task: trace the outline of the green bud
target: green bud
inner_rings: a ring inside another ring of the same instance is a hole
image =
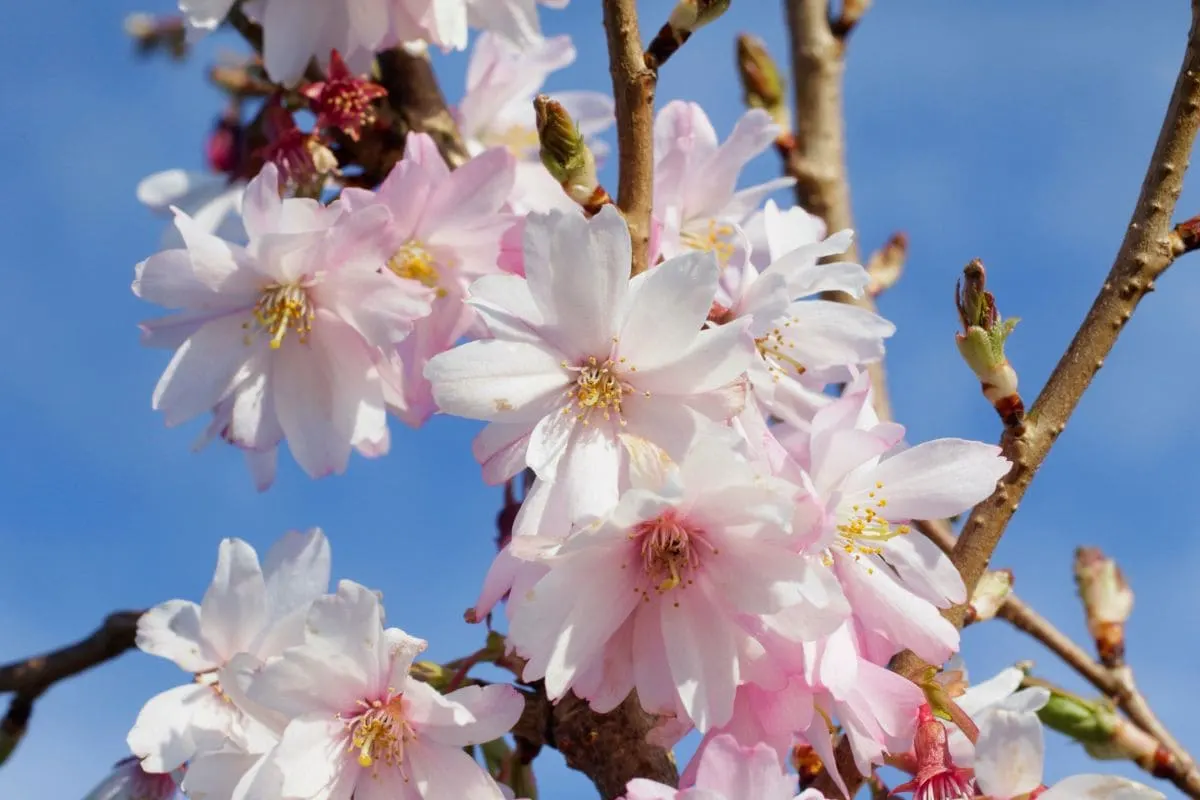
[[[1079,697],[1051,689],[1051,697],[1045,706],[1037,712],[1040,719],[1046,726],[1086,745],[1102,746],[1112,742],[1118,722],[1115,712],[1103,702],[1085,700]]]
[[[541,160],[544,166],[577,202],[580,195],[586,200],[598,186],[594,158],[576,124],[562,105],[545,95],[538,95],[534,101]]]
[[[722,16],[730,8],[731,0],[679,0],[668,18],[668,25],[677,34],[691,34]]]
[[[1019,320],[1015,318],[1003,319],[999,313],[992,293],[986,290],[986,274],[982,262],[976,259],[965,267],[963,278],[956,286],[956,306],[964,331],[956,336],[956,343],[964,360],[985,386],[985,390],[992,402],[1017,393],[1017,375],[1005,356],[1005,342]]]
[[[749,34],[741,34],[737,41],[737,60],[743,91],[744,101],[747,107],[764,109],[776,116],[776,112],[784,108],[784,81],[779,69],[761,40]]]

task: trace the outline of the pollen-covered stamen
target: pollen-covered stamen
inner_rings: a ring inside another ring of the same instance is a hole
[[[414,240],[406,243],[388,260],[387,265],[390,270],[399,277],[416,281],[429,288],[435,289],[438,297],[445,297],[448,291],[440,285],[440,275],[435,257],[422,243]]]
[[[264,332],[270,339],[270,348],[279,349],[289,331],[295,332],[302,344],[307,342],[315,316],[315,311],[306,289],[298,284],[269,284],[262,292],[253,310],[254,320],[243,324],[244,329]],[[249,332],[244,339],[247,346],[253,342],[253,335]]]
[[[788,352],[797,346],[795,340],[788,335],[788,330],[796,321],[795,317],[786,320],[766,334],[755,339],[755,343],[760,355],[764,360],[774,381],[778,382],[783,377],[798,377],[806,372],[808,368]]]
[[[569,401],[562,413],[568,413],[575,409],[577,419],[588,425],[594,412],[602,413],[604,421],[609,421],[615,416],[621,425],[626,424],[621,414],[624,397],[634,391],[634,387],[622,378],[620,372],[624,368],[625,358],[614,361],[610,358],[601,362],[593,355],[580,364],[573,366],[563,361],[561,366],[568,371],[578,373],[576,380],[566,391]],[[636,371],[631,366],[628,371]]]
[[[524,158],[532,151],[536,152],[540,145],[539,137],[535,127],[524,125],[514,124],[498,132],[485,134],[482,138],[485,144],[492,147],[500,147],[504,148],[517,157]]]
[[[835,527],[840,537],[839,546],[858,561],[863,555],[878,555],[882,553],[881,544],[892,539],[910,533],[910,525],[902,524],[895,527],[883,516],[888,501],[879,494],[884,487],[882,482],[877,482],[874,490],[868,492],[868,503],[852,505],[849,519]]]
[[[685,588],[694,582],[694,575],[707,557],[717,555],[718,551],[708,540],[704,532],[680,518],[674,510],[669,510],[655,518],[641,523],[634,527],[628,536],[638,543],[642,570],[656,593],[663,594],[677,588]],[[648,600],[650,592],[644,587],[637,587],[638,591]]]
[[[396,695],[385,702],[378,700],[370,702],[358,701],[364,711],[344,722],[351,732],[348,750],[356,753],[356,761],[363,767],[377,767],[381,763],[387,766],[402,766],[406,747],[417,737],[404,715],[403,695]]]
[[[727,265],[736,250],[732,240],[735,235],[735,230],[733,226],[725,223],[721,223],[714,219],[710,219],[703,231],[691,230],[683,230],[680,235],[681,242],[686,246],[694,250],[713,252],[722,266]]]
[[[206,686],[219,698],[225,702],[229,703],[233,702],[224,691],[220,685],[218,672],[216,669],[194,674],[193,679],[195,683]]]

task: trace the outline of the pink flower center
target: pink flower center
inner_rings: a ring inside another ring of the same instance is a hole
[[[432,253],[421,243],[414,240],[404,244],[387,262],[388,268],[399,277],[416,281],[429,288],[435,289],[438,297],[446,297],[447,291],[439,285],[440,277],[436,261]]]
[[[245,344],[250,345],[253,341],[253,334],[259,332],[264,333],[269,337],[271,349],[279,349],[289,331],[295,332],[302,344],[307,342],[315,316],[315,310],[306,289],[296,283],[283,285],[275,284],[268,285],[262,292],[253,310],[254,321],[243,324],[244,329],[253,331],[245,336]]]
[[[578,373],[575,382],[567,389],[568,405],[562,409],[563,414],[576,410],[576,418],[586,425],[590,424],[593,413],[602,414],[604,421],[610,421],[614,416],[622,426],[626,424],[622,416],[622,408],[625,395],[632,393],[635,388],[621,377],[617,368],[625,362],[624,357],[615,362],[610,358],[602,362],[593,356],[575,367],[563,361],[561,366],[568,371]],[[629,372],[637,369],[630,367]]]
[[[674,510],[670,510],[655,518],[641,523],[634,527],[629,536],[637,542],[640,552],[643,571],[656,593],[660,595],[677,588],[683,589],[694,583],[694,575],[702,567],[704,559],[719,552],[708,540],[703,531],[679,518]],[[649,601],[649,591],[645,588],[639,588],[644,598]]]
[[[399,766],[403,765],[405,746],[417,736],[403,715],[403,695],[397,695],[384,702],[377,700],[369,702],[358,700],[363,712],[345,722],[351,732],[349,752],[357,752],[357,761],[363,768],[375,766],[379,761],[388,766]]]

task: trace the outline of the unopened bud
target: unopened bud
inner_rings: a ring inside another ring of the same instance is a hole
[[[948,736],[945,726],[935,715],[930,706],[926,704],[921,706],[918,712],[918,721],[914,741],[917,770],[912,780],[893,789],[893,794],[906,791],[920,798],[973,798],[971,770],[957,767],[948,748]]]
[[[581,132],[563,105],[545,95],[538,95],[534,101],[541,162],[569,196],[591,214],[597,213],[600,207],[612,201],[598,182],[594,157]]]
[[[811,786],[821,774],[824,766],[820,757],[816,752],[814,748],[806,744],[797,744],[792,748],[791,759],[792,765],[798,773],[799,779],[799,785],[802,791]]]
[[[1104,703],[1097,701],[1087,701],[1082,698],[1055,688],[1050,688],[1050,699],[1037,713],[1042,722],[1048,727],[1084,744],[1102,745],[1112,741],[1117,721],[1116,713]]]
[[[668,18],[668,25],[678,34],[691,34],[722,16],[730,8],[731,0],[679,0]]]
[[[970,599],[965,624],[986,621],[993,619],[1012,591],[1014,576],[1010,569],[988,571],[982,576]]]
[[[1105,666],[1112,668],[1122,665],[1124,654],[1125,624],[1131,613],[1134,600],[1133,592],[1116,562],[1097,548],[1080,547],[1076,550],[1074,571],[1077,587],[1085,608],[1089,630],[1095,641],[1100,659]]]
[[[411,666],[409,672],[413,678],[429,685],[438,691],[443,692],[450,683],[454,675],[454,672],[433,661],[416,661]]]
[[[770,113],[774,121],[784,129],[790,128],[790,122],[784,94],[784,81],[781,73],[762,40],[749,34],[741,34],[737,41],[737,58],[745,105],[750,108],[761,108]]]
[[[895,232],[879,250],[872,254],[866,265],[869,278],[867,293],[873,297],[879,295],[896,284],[903,273],[908,251],[908,236],[903,232]]]
[[[965,267],[963,277],[956,286],[956,306],[964,331],[956,335],[956,343],[965,361],[981,382],[983,392],[1008,427],[1018,426],[1024,418],[1024,404],[1018,392],[1018,376],[1005,356],[1005,342],[1019,320],[1015,318],[1003,319],[997,309],[994,296],[986,288],[986,274],[982,262],[976,259]]]

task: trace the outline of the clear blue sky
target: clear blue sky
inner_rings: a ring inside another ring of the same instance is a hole
[[[174,166],[200,167],[202,140],[221,103],[203,81],[204,66],[238,45],[228,37],[206,42],[189,64],[138,63],[120,29],[125,12],[170,10],[170,0],[10,3],[0,33],[0,142],[8,188],[0,202],[4,309],[0,322],[0,662],[61,645],[89,632],[109,610],[147,606],[174,597],[199,599],[210,577],[219,538],[242,536],[262,549],[288,527],[323,526],[333,541],[335,573],[384,590],[390,622],[431,640],[431,656],[448,660],[478,646],[484,632],[460,622],[490,559],[499,491],[482,486],[468,448],[475,424],[439,418],[417,433],[394,424],[392,455],[381,460],[354,459],[347,475],[313,483],[288,462],[271,492],[259,496],[231,448],[189,453],[196,427],[168,431],[150,408],[150,395],[167,355],[138,346],[136,322],[154,313],[128,291],[134,263],[155,250],[162,227],[133,198],[140,176]],[[855,211],[867,250],[901,228],[913,242],[906,276],[881,304],[899,328],[888,357],[895,407],[913,442],[946,435],[995,440],[999,425],[954,348],[953,283],[966,260],[983,257],[1003,313],[1024,318],[1009,348],[1028,398],[1037,392],[1091,302],[1122,236],[1181,56],[1189,15],[1185,0],[1051,2],[1017,5],[912,0],[878,3],[852,41],[847,102]],[[1194,255],[1175,266],[1134,317],[1014,519],[995,563],[1015,567],[1019,591],[1071,634],[1084,635],[1070,574],[1072,550],[1079,543],[1100,545],[1121,560],[1138,594],[1128,653],[1153,704],[1186,744],[1200,750],[1195,692],[1200,556],[1200,524],[1187,512],[1196,494],[1194,399],[1199,392],[1200,262]],[[166,662],[133,654],[55,688],[37,704],[31,732],[0,776],[3,800],[69,800],[80,797],[124,751],[124,736],[144,699],[186,677]],[[724,136],[741,110],[731,55],[736,32],[754,29],[785,55],[779,2],[743,0],[722,21],[703,31],[665,68],[658,97],[699,100]],[[550,89],[608,88],[598,3],[576,0],[567,11],[542,15],[548,33],[572,33],[581,55],[575,67],[552,78]],[[1050,678],[1077,685],[1050,656],[995,622],[967,632],[966,653],[976,677],[1031,656]],[[538,761],[545,799],[590,798],[590,787],[548,751]],[[1077,748],[1052,738],[1051,778],[1088,767]],[[464,59],[437,59],[449,98],[461,93]],[[648,34],[666,18],[669,0],[642,2]],[[778,174],[778,161],[768,152],[744,176],[756,182]],[[1200,211],[1200,193],[1191,182],[1180,203],[1184,216]]]

